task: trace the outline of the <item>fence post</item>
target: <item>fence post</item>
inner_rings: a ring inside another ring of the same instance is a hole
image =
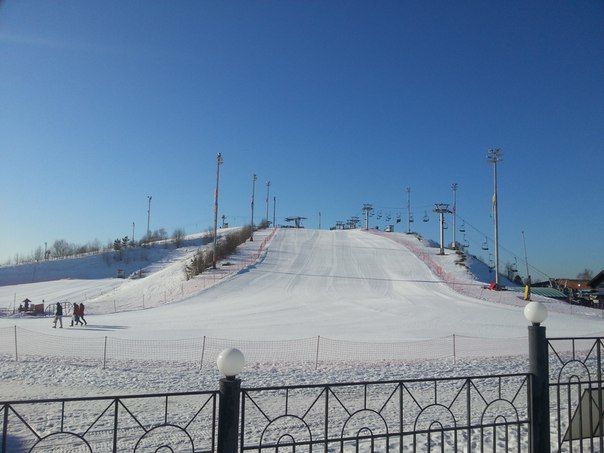
[[[454,363],[456,363],[456,338],[455,334],[452,335],[453,349],[453,353]]]
[[[18,361],[18,351],[17,334],[17,327],[15,324],[14,328],[14,332],[15,348],[15,360]]]
[[[107,336],[105,336],[104,339],[104,346],[103,363],[103,369],[107,368],[106,367],[106,363],[107,349]]]
[[[118,428],[119,412],[119,405],[117,397],[115,400],[114,417],[114,422],[113,443],[113,453],[117,453]]]
[[[319,354],[320,342],[320,336],[317,336],[317,343],[315,361],[315,371],[318,367]]]
[[[548,345],[546,335],[546,329],[538,323],[534,323],[528,327],[529,349],[529,369],[531,376],[531,453],[544,453],[550,451],[550,419],[549,386]]]
[[[225,377],[221,378],[219,382],[219,409],[218,420],[217,453],[237,453],[238,449],[238,437],[240,408],[241,380],[237,376],[243,369],[245,361],[243,354],[237,349],[224,349],[219,355],[217,359],[217,363],[219,370]]]
[[[203,368],[203,365],[205,350],[206,337],[204,334],[203,338],[202,349],[200,365],[200,370],[204,369]]]
[[[2,452],[6,452],[7,451],[6,447],[8,434],[8,411],[9,407],[8,404],[4,404],[3,417],[3,422],[2,443]]]

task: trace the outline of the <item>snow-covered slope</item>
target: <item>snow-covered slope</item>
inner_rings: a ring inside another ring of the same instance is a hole
[[[181,338],[207,336],[227,338],[266,339],[282,339],[308,337],[319,335],[334,338],[371,341],[434,338],[452,333],[488,337],[517,337],[526,335],[526,324],[520,307],[483,301],[457,293],[441,280],[413,253],[404,245],[387,238],[358,230],[331,231],[282,229],[277,232],[264,258],[236,275],[179,303],[172,303],[149,310],[90,316],[89,323],[104,326],[98,330],[62,331],[66,335],[106,335],[109,329],[112,335],[143,338]],[[553,313],[548,321],[549,332],[553,335],[571,335],[602,331],[601,319]],[[48,329],[48,320],[5,320],[0,320],[0,326],[18,324],[29,329]],[[164,281],[170,285],[174,275],[168,272],[164,277],[158,272],[157,285]],[[242,247],[242,254],[256,243],[248,243]],[[141,289],[133,289],[132,294],[137,294]]]

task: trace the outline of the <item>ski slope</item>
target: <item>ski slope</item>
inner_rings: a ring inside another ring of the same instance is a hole
[[[88,316],[89,327],[82,329],[58,329],[52,333],[73,336],[111,335],[133,338],[186,338],[206,335],[220,338],[268,340],[302,338],[320,335],[332,338],[371,341],[426,339],[454,334],[493,338],[526,336],[526,322],[519,307],[487,302],[460,295],[438,280],[421,260],[400,243],[359,230],[336,231],[280,229],[272,240],[266,254],[260,261],[217,285],[188,298],[151,309],[109,314]],[[578,335],[602,331],[604,323],[600,318],[552,313],[547,321],[548,335]],[[0,326],[17,324],[21,327],[48,332],[51,320],[47,319],[0,319]],[[173,284],[174,272],[165,276],[167,286]],[[140,279],[138,284],[143,285],[146,279]]]

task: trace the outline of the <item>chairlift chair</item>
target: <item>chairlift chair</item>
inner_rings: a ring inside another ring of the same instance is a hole
[[[427,223],[429,220],[429,218],[426,210],[423,218],[424,219],[422,219],[424,223]]]
[[[515,273],[518,272],[517,263],[517,259],[515,256],[515,262],[511,265],[510,270]]]
[[[448,229],[448,226],[446,222],[443,222],[443,229],[446,229],[444,230]]]
[[[462,222],[462,224],[459,229],[459,230],[461,233],[465,233],[466,229],[465,231],[465,222]]]
[[[466,239],[468,238],[464,238],[463,247],[465,248],[469,248],[470,245],[468,240]]]
[[[482,244],[481,249],[487,251],[485,250],[489,250],[488,245],[486,238],[485,237],[485,241]]]
[[[414,221],[413,215],[411,214],[409,218],[409,223],[413,223]]]

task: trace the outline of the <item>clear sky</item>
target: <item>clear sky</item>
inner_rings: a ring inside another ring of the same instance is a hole
[[[252,173],[258,173],[256,220],[264,214],[265,182],[271,180],[271,196],[277,196],[277,220],[290,215],[305,215],[308,227],[317,227],[320,210],[324,229],[359,212],[363,203],[373,203],[382,213],[381,228],[388,213],[401,212],[403,220],[396,228],[402,231],[407,213],[405,187],[410,186],[416,230],[436,240],[438,233],[432,203],[452,201],[451,183],[458,182],[458,213],[491,238],[492,167],[485,158],[488,148],[502,148],[504,159],[499,166],[500,243],[523,257],[521,230],[526,232],[529,261],[548,275],[573,277],[586,266],[596,272],[604,266],[603,156],[604,148],[604,3],[600,1],[411,2],[401,1],[106,1],[102,2],[5,0],[0,6],[0,261],[61,238],[80,243],[130,235],[133,221],[138,237],[146,228],[147,194],[152,195],[151,229],[184,227],[188,233],[208,228],[212,222],[216,152],[222,152],[220,210],[231,224],[249,223]],[[484,235],[466,227],[470,247],[480,256]],[[502,264],[514,259],[502,251]],[[427,210],[430,222],[420,222]]]

